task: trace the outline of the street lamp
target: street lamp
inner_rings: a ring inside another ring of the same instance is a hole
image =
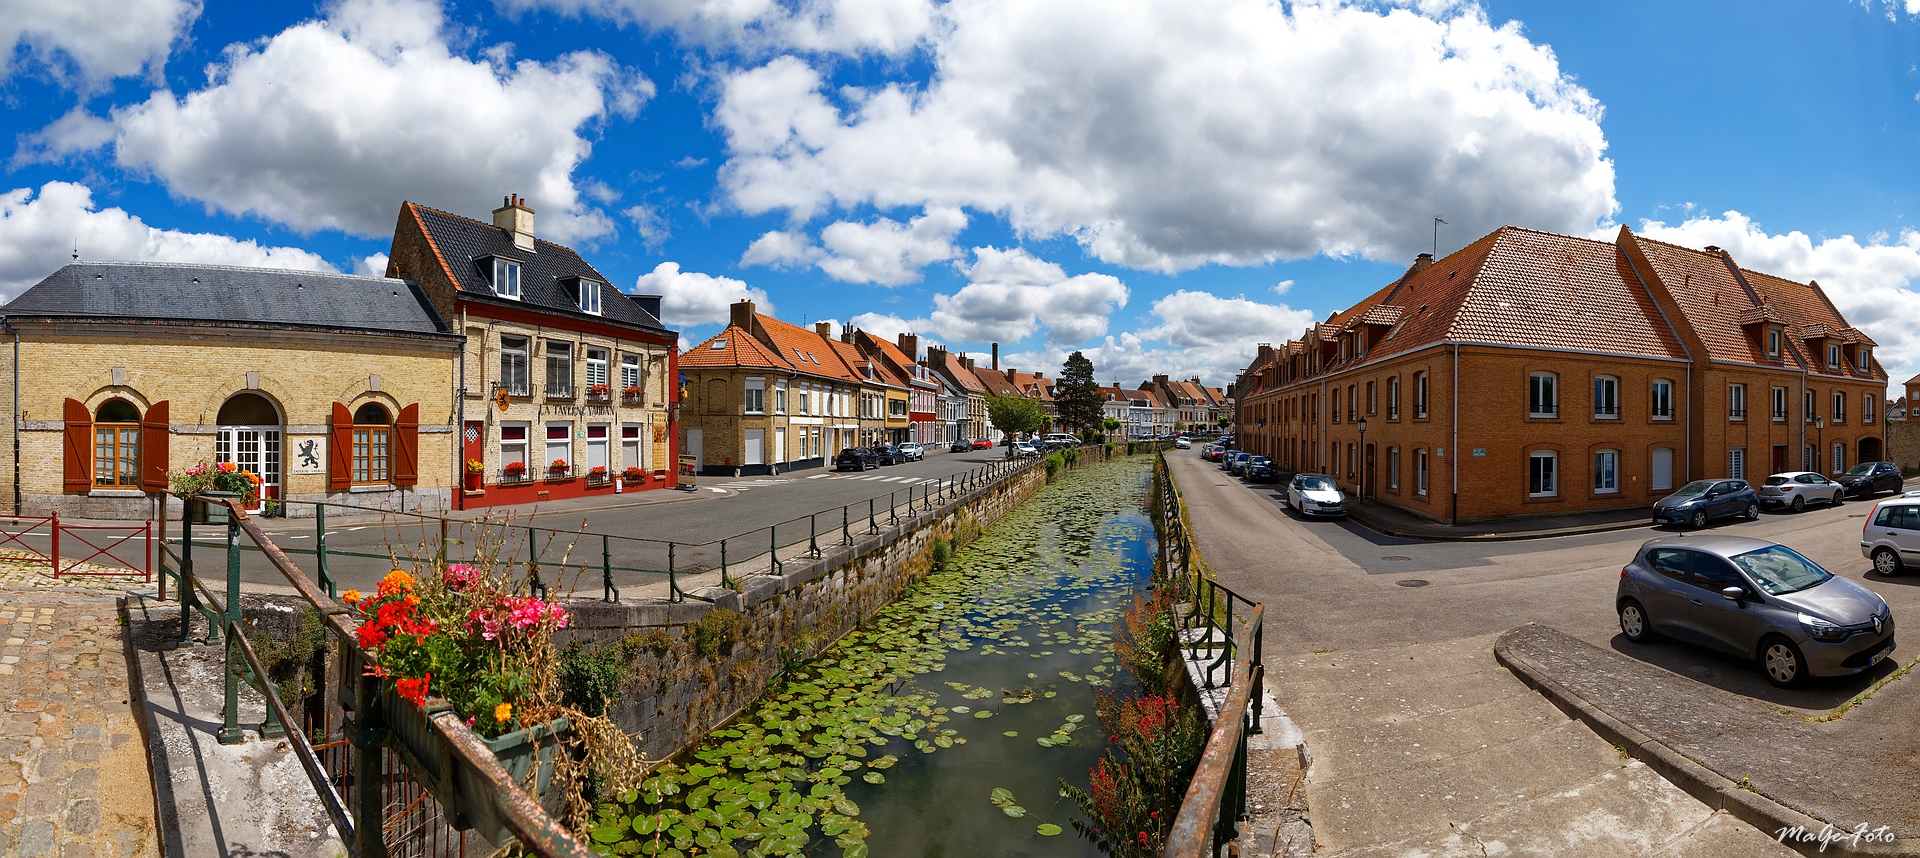
[[[1367,470],[1367,452],[1365,446],[1365,436],[1368,426],[1366,418],[1362,416],[1357,423],[1357,427],[1360,437],[1360,456],[1362,460],[1360,464],[1360,472],[1356,475],[1357,491],[1357,499],[1363,501],[1364,499],[1365,478]]]
[[[1814,452],[1814,464],[1817,472],[1819,469],[1821,458],[1825,454],[1823,437],[1824,421],[1824,417],[1816,417],[1814,422],[1816,427],[1816,449]]]

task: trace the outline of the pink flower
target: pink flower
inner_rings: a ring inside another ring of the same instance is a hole
[[[460,563],[453,563],[448,565],[442,575],[442,579],[449,590],[460,592],[469,588],[479,577],[480,573],[478,569],[472,565]]]
[[[554,622],[557,629],[563,629],[567,628],[570,620],[570,616],[568,612],[557,604],[551,604],[548,610],[548,618]]]
[[[470,628],[476,631],[485,640],[492,641],[498,638],[500,630],[498,619],[493,613],[480,609],[475,609],[467,615],[467,622]]]
[[[516,628],[524,631],[540,623],[546,612],[544,603],[536,597],[508,597],[505,601],[509,609],[508,623]]]

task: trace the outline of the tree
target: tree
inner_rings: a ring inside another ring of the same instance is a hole
[[[1033,432],[1045,424],[1045,418],[1036,402],[1019,396],[993,396],[988,401],[988,417],[993,426],[1005,434],[1010,442],[1016,433]],[[1009,457],[1013,452],[1009,444]]]
[[[1055,407],[1062,425],[1075,431],[1097,428],[1102,424],[1103,414],[1099,388],[1094,375],[1094,365],[1079,351],[1075,351],[1065,359],[1060,376],[1054,386]]]
[[[1123,427],[1123,422],[1117,418],[1113,417],[1106,417],[1103,422],[1104,429],[1108,435],[1111,435]]]
[[[1220,429],[1224,431],[1226,429],[1230,426],[1232,422],[1231,418],[1224,414],[1217,417],[1217,423]]]

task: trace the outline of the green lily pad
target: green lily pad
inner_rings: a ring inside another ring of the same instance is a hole
[[[875,771],[869,771],[862,776],[862,780],[870,784],[880,784],[885,782],[885,776],[879,772]]]
[[[994,713],[988,709],[973,713],[973,717],[977,719],[984,719],[992,717]]]
[[[1026,809],[1017,805],[1010,805],[1001,808],[1004,814],[1010,817],[1017,818],[1024,817],[1027,813]]]
[[[1036,832],[1040,835],[1049,837],[1058,835],[1062,832],[1062,828],[1058,825],[1051,823],[1043,823],[1037,826]]]

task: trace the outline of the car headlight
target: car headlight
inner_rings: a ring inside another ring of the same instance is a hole
[[[1821,619],[1804,613],[1799,613],[1798,619],[1803,628],[1814,638],[1818,640],[1832,642],[1845,640],[1852,632]]]

